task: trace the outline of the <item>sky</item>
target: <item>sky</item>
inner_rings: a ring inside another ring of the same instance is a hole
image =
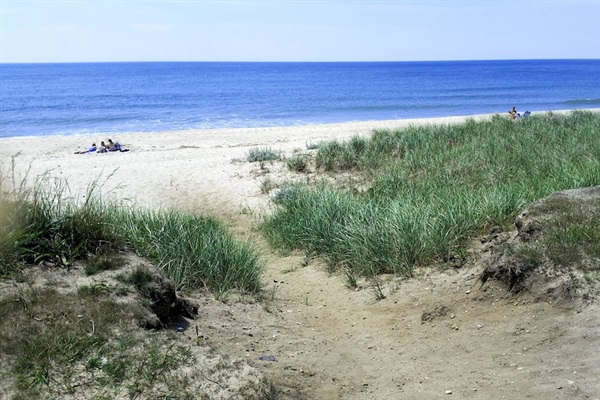
[[[189,0],[185,1],[113,0],[0,0],[0,63],[159,61],[406,61],[528,59],[600,59],[600,0],[462,0]]]

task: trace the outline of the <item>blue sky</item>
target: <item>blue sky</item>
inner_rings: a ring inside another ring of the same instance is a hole
[[[0,0],[0,62],[191,61],[389,61],[584,58],[600,59],[600,0],[522,0],[518,1],[474,0],[319,0],[190,0],[186,1],[100,0],[57,1],[53,0]]]

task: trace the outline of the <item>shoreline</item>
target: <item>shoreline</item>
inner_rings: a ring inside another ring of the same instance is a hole
[[[41,180],[45,186],[54,179],[63,180],[68,188],[69,195],[83,200],[92,184],[103,198],[117,199],[137,206],[154,208],[174,208],[231,218],[245,208],[255,210],[266,206],[269,197],[261,191],[261,185],[267,179],[277,180],[289,178],[284,163],[251,163],[246,161],[247,152],[253,148],[270,147],[286,158],[300,151],[306,151],[308,146],[324,140],[343,140],[368,134],[377,129],[393,129],[417,125],[461,123],[469,119],[482,120],[498,114],[482,114],[470,116],[355,122],[282,127],[250,128],[129,133],[114,135],[80,135],[0,138],[1,169],[3,177],[14,179],[13,185],[18,185],[25,179],[28,185],[34,185]],[[80,154],[73,153],[110,137],[132,151],[124,153],[119,152]],[[555,113],[569,113],[571,109]],[[597,113],[600,109],[588,109]]]
[[[359,120],[343,122],[321,123],[312,123],[293,125],[242,127],[224,127],[214,128],[167,130],[138,131],[116,132],[84,133],[60,134],[36,135],[28,135],[0,137],[0,141],[5,140],[18,140],[57,139],[74,137],[97,136],[116,136],[120,137],[125,136],[154,135],[158,134],[165,135],[169,134],[174,135],[202,134],[209,135],[212,133],[221,134],[248,131],[246,132],[278,130],[314,129],[315,127],[322,128],[334,128],[344,126],[351,128],[354,126],[374,125],[376,130],[380,126],[404,126],[408,124],[460,122],[472,118],[479,119],[493,116],[500,113],[491,113],[489,114],[481,114],[450,116],[396,119],[374,120]],[[569,112],[574,110],[560,110],[559,112]]]
[[[381,126],[385,127],[394,126],[402,127],[411,124],[450,123],[463,122],[468,119],[472,119],[479,120],[483,118],[490,118],[495,115],[506,115],[509,111],[507,108],[506,112],[487,113],[481,114],[457,115],[434,117],[405,118],[401,119],[369,120],[356,120],[343,122],[321,123],[311,123],[296,125],[266,126],[248,127],[224,127],[212,128],[171,130],[149,131],[136,131],[92,133],[53,134],[45,135],[29,135],[0,137],[0,141],[9,140],[19,140],[54,139],[89,136],[118,136],[168,134],[188,134],[201,133],[208,134],[213,132],[218,133],[224,133],[236,131],[259,131],[285,129],[305,129],[313,127],[318,127],[323,128],[328,127],[347,126],[351,128],[353,126],[373,125],[373,129],[380,129]],[[585,111],[600,112],[600,107],[595,108],[569,109],[534,111],[529,110],[532,115],[538,114],[555,113],[560,114],[569,113],[575,111]],[[525,111],[518,111],[521,113]]]

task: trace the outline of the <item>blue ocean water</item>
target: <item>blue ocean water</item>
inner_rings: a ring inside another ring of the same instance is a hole
[[[90,133],[111,133],[242,127],[277,126],[369,120],[396,119],[496,113],[505,113],[514,105],[519,110],[541,111],[600,107],[600,60],[514,60],[500,61],[334,63],[199,63],[182,62],[43,64],[0,64],[0,137]]]

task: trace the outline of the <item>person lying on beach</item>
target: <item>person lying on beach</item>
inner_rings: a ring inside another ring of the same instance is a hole
[[[95,143],[93,143],[91,147],[87,149],[82,151],[78,151],[73,154],[84,154],[89,153],[96,152],[97,148]]]

